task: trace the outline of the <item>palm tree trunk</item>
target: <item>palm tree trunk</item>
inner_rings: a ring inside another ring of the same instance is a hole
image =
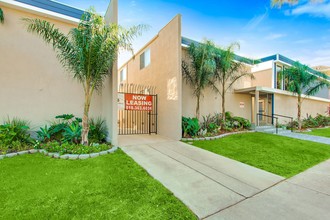
[[[298,128],[300,131],[302,127],[301,116],[301,104],[302,106],[301,99],[301,95],[298,95],[298,102],[297,107],[298,111],[297,116],[298,124]]]
[[[200,95],[197,95],[196,111],[196,118],[199,119],[200,115]]]
[[[91,99],[91,95],[87,92],[86,91],[85,95],[84,112],[82,122],[82,138],[81,142],[82,144],[87,146],[88,144],[88,140],[89,126],[88,122],[89,116],[90,103]]]
[[[224,86],[225,86],[223,83],[222,88],[222,95],[221,93],[222,99],[222,115],[223,123],[225,124],[226,119],[225,110],[225,90]]]

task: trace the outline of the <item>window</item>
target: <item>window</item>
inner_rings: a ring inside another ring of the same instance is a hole
[[[140,56],[140,69],[142,69],[148,66],[149,65],[151,60],[150,59],[150,50],[149,48],[145,50]]]
[[[126,81],[127,77],[127,72],[126,67],[124,68],[120,71],[120,82]]]
[[[278,89],[282,89],[283,87],[283,79],[282,81],[283,77],[282,68],[281,66],[276,66],[276,88]]]

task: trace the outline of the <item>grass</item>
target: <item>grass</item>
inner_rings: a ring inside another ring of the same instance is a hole
[[[305,132],[305,134],[313,135],[317,136],[321,136],[325,137],[330,138],[330,128],[324,128],[320,129],[311,129],[313,130],[309,132]]]
[[[247,164],[273,173],[285,177],[290,177],[303,171],[329,158],[330,158],[330,145],[322,144],[269,134],[259,133],[246,133],[244,134],[238,134],[215,140],[209,141],[197,141],[193,142],[193,145]]]
[[[193,213],[180,201],[157,181],[151,177],[138,165],[119,149],[116,153],[86,160],[79,160],[73,161],[48,158],[40,154],[18,156],[14,158],[6,158],[0,161],[0,207],[1,219],[44,219],[196,219]]]

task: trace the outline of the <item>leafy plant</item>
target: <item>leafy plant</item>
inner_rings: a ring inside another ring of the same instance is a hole
[[[212,133],[216,131],[219,127],[219,124],[217,124],[218,120],[217,114],[216,114],[213,116],[211,116],[210,114],[206,116],[201,117],[203,118],[203,122],[201,124],[201,129],[206,130],[208,131],[206,132]]]
[[[196,136],[197,135],[199,130],[200,130],[199,122],[197,118],[192,118],[182,117],[182,124],[183,136],[186,137],[188,135],[192,137]]]
[[[2,9],[0,7],[0,23],[4,23],[4,14]]]
[[[37,136],[41,142],[47,142],[51,140],[52,134],[53,134],[51,129],[47,127],[47,124],[43,129],[42,126],[39,130],[38,132],[37,130]]]
[[[81,125],[77,122],[72,122],[71,124],[64,128],[63,137],[64,137],[64,141],[66,142],[78,144],[80,142],[81,138],[81,133],[82,129]]]
[[[5,152],[13,152],[25,149],[27,149],[32,147],[34,143],[34,141],[31,137],[29,131],[29,122],[17,118],[13,118],[11,121],[9,118],[3,123],[5,124],[0,125],[0,151]]]
[[[33,144],[33,140],[30,135],[29,130],[29,122],[27,121],[16,118],[14,118],[11,120],[8,118],[4,123],[3,125],[0,125],[0,140],[2,143],[10,145],[13,141],[19,141],[26,144]]]
[[[90,143],[104,143],[106,142],[106,138],[108,133],[108,129],[106,125],[106,121],[103,119],[99,117],[95,119],[93,118],[92,117],[89,121],[90,128],[89,135],[89,139]]]
[[[110,149],[111,146],[106,144],[95,144],[88,146],[87,146],[80,144],[74,144],[66,142],[67,143],[59,144],[58,142],[54,141],[53,142],[49,142],[45,144],[42,144],[43,149],[44,149],[49,152],[59,153],[60,155],[67,154],[87,154],[94,153],[107,150]]]

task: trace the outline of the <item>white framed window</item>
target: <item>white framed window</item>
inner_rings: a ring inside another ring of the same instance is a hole
[[[150,48],[146,49],[140,56],[140,69],[142,69],[146,67],[150,64],[151,61],[150,56]]]
[[[120,82],[126,81],[127,77],[127,71],[125,66],[120,72]]]

